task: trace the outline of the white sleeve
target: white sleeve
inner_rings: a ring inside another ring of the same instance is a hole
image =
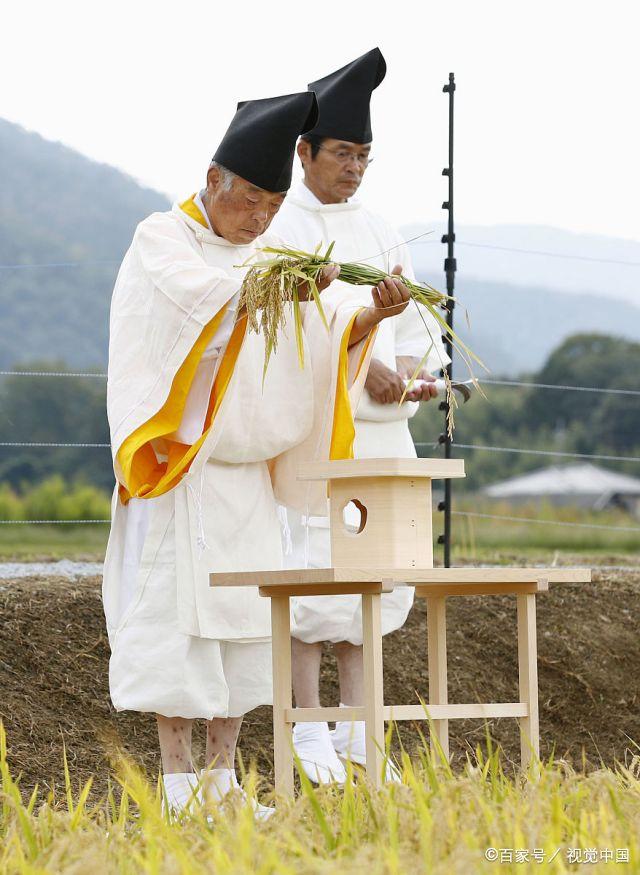
[[[148,275],[155,288],[187,315],[204,325],[239,291],[241,284],[239,280],[231,277],[224,271],[208,264],[189,243],[182,229],[171,215],[156,212],[138,225],[134,237],[134,246],[144,273]]]

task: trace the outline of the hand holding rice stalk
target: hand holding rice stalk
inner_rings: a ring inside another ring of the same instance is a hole
[[[239,306],[246,312],[249,329],[265,335],[264,378],[272,352],[277,348],[278,332],[285,328],[287,304],[292,303],[298,354],[300,365],[304,365],[303,331],[300,301],[312,297],[327,331],[328,325],[321,301],[320,288],[327,285],[323,272],[332,265],[331,254],[335,243],[331,243],[324,255],[320,254],[320,246],[312,253],[287,247],[263,247],[260,251],[273,257],[256,263],[247,272],[242,285]],[[401,275],[396,277],[406,286],[430,337],[431,333],[418,306],[422,305],[430,312],[442,330],[450,336],[456,349],[466,362],[471,374],[470,359],[481,362],[455,334],[439,311],[450,298],[427,284],[415,282]],[[340,270],[339,279],[351,285],[377,287],[389,274],[366,263],[336,263]],[[448,428],[451,434],[453,427],[453,409],[457,405],[446,373],[448,410]],[[434,344],[431,337],[431,344],[425,356],[408,383],[406,391],[410,391],[414,381],[421,370]]]

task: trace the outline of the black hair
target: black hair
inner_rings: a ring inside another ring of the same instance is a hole
[[[302,135],[301,139],[310,144],[311,148],[311,157],[313,161],[316,158],[323,142],[327,138],[311,133],[306,133]]]

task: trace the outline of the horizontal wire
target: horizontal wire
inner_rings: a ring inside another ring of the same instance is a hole
[[[25,264],[6,264],[0,265],[0,270],[18,270],[40,268],[58,268],[79,267],[87,265],[116,265],[121,263],[121,260],[85,260],[87,261],[63,262],[31,263]]]
[[[640,390],[594,387],[516,381],[512,380],[499,380],[482,378],[477,381],[482,384],[531,388],[538,388],[550,390],[556,390],[586,392],[635,396],[640,396]],[[107,379],[107,373],[85,372],[24,371],[8,370],[0,370],[0,376],[49,377],[57,377],[90,378]]]
[[[457,245],[500,251],[531,255],[562,258],[595,263],[613,264],[625,266],[640,267],[640,261],[629,261],[622,259],[614,259],[542,250],[528,249],[491,244],[459,240],[455,239]],[[94,260],[38,263],[0,265],[0,270],[18,270],[40,268],[58,268],[77,267],[85,265],[110,264],[116,265],[121,263],[121,259],[116,260],[106,259],[104,260]],[[375,256],[359,259],[359,261],[366,261],[385,254],[395,248],[412,243],[416,245],[430,245],[440,242],[435,238],[428,240],[419,240],[419,238],[435,233],[432,231],[428,231],[407,240],[403,241],[390,249]]]
[[[505,386],[562,390],[608,394],[640,396],[640,390],[576,386],[570,385],[538,383],[508,380],[482,379],[477,380],[482,384],[487,384]]]
[[[617,259],[611,259],[548,251],[532,250],[488,244],[460,241],[455,240],[457,244],[464,246],[524,254],[551,257],[556,257],[587,262],[598,263],[612,264],[636,267],[640,267],[640,261],[629,261]]]
[[[575,528],[584,528],[613,531],[640,532],[640,527],[626,527],[598,524],[576,523],[572,522],[503,515],[496,515],[474,512],[452,511],[452,515],[505,521],[552,525]],[[91,520],[0,520],[0,525],[57,525],[106,524],[110,523],[111,519],[93,519]],[[628,566],[610,566],[622,570],[627,570]]]
[[[112,521],[109,519],[95,519],[93,520],[0,520],[0,525],[8,525],[12,524],[25,525],[40,525],[87,524],[106,524]]]
[[[519,454],[526,454],[544,456],[553,456],[571,458],[594,459],[610,461],[640,462],[640,457],[608,455],[602,454],[589,454],[561,451],[547,451],[543,450],[520,448],[500,447],[484,445],[469,445],[453,442],[452,448],[500,452]],[[435,448],[438,444],[437,440],[436,442],[416,442],[415,447],[428,447]]]
[[[547,456],[555,456],[573,458],[595,459],[611,461],[632,462],[640,462],[640,457],[622,456],[599,454],[586,454],[556,451],[550,451],[520,448],[513,448],[478,445],[467,445],[453,442],[452,447],[462,449],[478,450]],[[0,447],[41,448],[111,448],[111,443],[34,442],[0,442]],[[436,442],[416,442],[414,446],[435,448],[439,443]]]
[[[456,239],[455,241],[456,245],[499,251],[512,252],[521,254],[550,257],[554,257],[596,263],[612,264],[635,267],[640,267],[640,261],[630,261],[619,259],[611,259],[542,250],[534,250],[468,241],[464,241]],[[426,245],[439,242],[436,238],[430,240],[420,241],[414,245]]]
[[[0,371],[0,376],[17,376],[40,377],[67,377],[94,378],[107,379],[107,373],[77,372],[64,372],[42,371]]]
[[[551,525],[574,528],[585,528],[612,531],[635,532],[640,533],[640,527],[633,527],[613,526],[600,524],[578,523],[562,521],[503,515],[495,515],[476,512],[452,511],[452,515],[504,521]],[[0,520],[0,525],[57,525],[106,524],[110,523],[111,519],[93,519],[91,520]],[[627,570],[628,566],[609,566],[614,569]]]
[[[634,532],[640,533],[640,527],[634,527],[614,526],[601,524],[577,523],[565,521],[549,520],[534,518],[503,515],[495,515],[476,512],[452,511],[452,515],[497,520],[502,521],[521,522],[537,524],[545,524],[557,526],[579,528],[584,528],[615,531]]]
[[[58,448],[111,448],[111,443],[68,443],[46,442],[0,442],[0,447],[35,447]]]

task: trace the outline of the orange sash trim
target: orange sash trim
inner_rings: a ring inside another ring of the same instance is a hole
[[[342,337],[340,346],[336,392],[332,432],[329,457],[331,460],[338,459],[350,459],[354,457],[355,424],[349,394],[348,378],[349,366],[349,341],[354,322],[360,311],[356,311],[346,327]],[[377,331],[373,329],[368,336],[362,351],[356,372],[356,380],[359,375],[370,346],[374,339]]]
[[[217,330],[226,310],[226,305],[204,328],[189,354],[174,377],[169,397],[159,412],[125,439],[117,455],[118,462],[123,473],[125,483],[120,485],[119,494],[123,503],[127,503],[130,498],[154,498],[173,489],[189,469],[192,461],[207,437],[228,386],[243,342],[246,329],[246,319],[239,320],[235,326],[216,375],[202,435],[192,446],[168,440],[168,461],[159,462],[151,442],[172,433],[179,427],[189,390],[198,364],[205,349]]]
[[[204,227],[209,228],[208,222],[195,202],[196,193],[194,193],[191,197],[179,204],[180,209]]]

